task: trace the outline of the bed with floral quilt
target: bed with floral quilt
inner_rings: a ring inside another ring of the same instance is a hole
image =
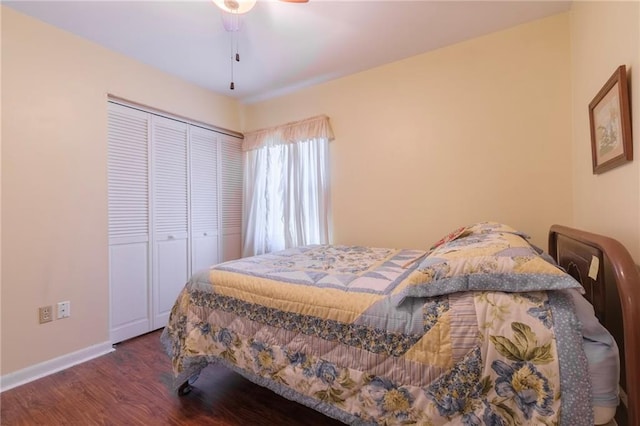
[[[585,323],[578,315],[594,315],[575,308],[583,287],[528,241],[525,235],[505,225],[486,222],[460,228],[427,250],[396,249],[331,245],[311,245],[223,263],[194,275],[178,297],[161,339],[172,361],[176,386],[184,393],[203,368],[212,363],[222,364],[257,384],[348,424],[409,424],[434,425],[450,423],[467,425],[594,424],[592,405],[596,402],[613,407],[617,406],[617,348],[610,336],[598,329],[593,333],[602,353],[595,360],[584,351]],[[604,384],[595,386],[588,373],[595,362],[611,366]],[[603,394],[601,388],[613,388]]]

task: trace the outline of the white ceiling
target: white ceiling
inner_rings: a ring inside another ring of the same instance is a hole
[[[342,1],[312,0],[304,4],[260,0],[253,10],[242,16],[242,29],[236,33],[225,32],[221,11],[210,1],[25,1],[3,1],[2,4],[85,38],[198,85],[249,103],[286,93],[307,86],[357,72],[530,21],[566,11],[570,8],[570,1],[400,1],[396,0]],[[231,35],[236,38],[241,61],[233,66],[235,90],[229,90],[231,75]]]

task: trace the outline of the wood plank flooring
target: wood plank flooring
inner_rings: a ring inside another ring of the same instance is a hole
[[[268,425],[288,426],[305,425],[337,426],[343,424],[311,409],[281,397],[269,390],[254,384],[235,373],[220,366],[209,366],[203,371],[190,394],[180,397],[172,390],[172,376],[169,358],[164,352],[160,343],[160,330],[116,345],[116,351],[98,358],[0,394],[0,425],[77,425],[81,426],[104,425],[205,425],[226,426]]]

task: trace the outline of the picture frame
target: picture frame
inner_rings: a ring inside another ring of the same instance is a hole
[[[599,174],[633,160],[633,153],[629,99],[626,69],[625,65],[620,65],[594,98],[589,105],[589,112],[592,156],[593,174]]]

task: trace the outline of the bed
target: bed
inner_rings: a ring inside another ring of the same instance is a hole
[[[525,234],[506,225],[493,222],[483,222],[455,229],[427,250],[318,245],[301,247],[224,263],[193,275],[177,299],[161,339],[172,363],[177,393],[186,395],[204,367],[217,362],[257,384],[348,424],[600,424],[609,422],[615,413],[618,424],[638,425],[640,361],[638,334],[629,324],[640,324],[640,274],[626,249],[613,239],[556,225],[550,229],[548,254],[531,244]]]

